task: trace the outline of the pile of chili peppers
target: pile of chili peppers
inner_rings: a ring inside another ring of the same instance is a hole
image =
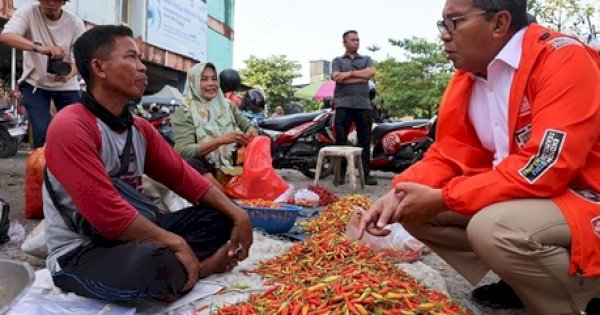
[[[260,198],[255,198],[257,199],[248,199],[238,200],[237,203],[242,206],[258,207],[269,208],[281,208],[281,207],[278,203]]]
[[[247,301],[221,307],[214,315],[249,314],[314,315],[318,314],[333,315],[368,314],[383,315],[400,314],[407,315],[430,314],[471,314],[467,309],[449,299],[442,293],[426,289],[415,280],[393,265],[384,253],[376,253],[366,246],[358,242],[353,242],[343,237],[346,222],[356,206],[367,210],[371,203],[367,198],[360,195],[352,195],[327,207],[319,217],[306,224],[305,229],[312,233],[312,237],[296,244],[287,252],[273,259],[263,262],[254,270],[248,272],[258,273],[266,279],[265,284],[268,288],[265,292],[251,295]]]
[[[327,206],[335,202],[339,201],[339,198],[333,193],[328,190],[328,189],[321,185],[317,184],[318,185],[309,185],[307,188],[312,191],[318,195],[319,195],[319,206]]]
[[[311,234],[326,233],[342,234],[345,232],[346,226],[354,209],[357,207],[367,210],[371,205],[371,203],[367,197],[358,194],[354,194],[348,196],[341,200],[333,203],[324,209],[319,216],[311,220],[304,221],[299,223],[300,228]]]
[[[357,242],[352,242],[340,236],[329,233],[321,234],[296,244],[287,252],[280,256],[262,263],[253,271],[267,279],[265,285],[269,287],[265,292],[251,295],[248,301],[220,308],[215,314],[221,315],[238,314],[272,314],[291,315],[326,314],[330,315],[341,314],[379,314],[383,315],[392,314],[470,314],[465,308],[450,300],[444,294],[426,289],[412,278],[396,267],[381,254],[376,254],[367,247]]]

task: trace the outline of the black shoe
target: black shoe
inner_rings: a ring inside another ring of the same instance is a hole
[[[586,313],[590,315],[595,314],[600,314],[600,298],[593,298],[587,305],[586,309]]]
[[[368,185],[377,185],[378,183],[376,179],[371,176],[365,176],[365,184]]]
[[[344,176],[340,176],[339,183],[337,184],[341,185],[344,185],[345,183],[345,174]]]
[[[505,282],[501,280],[499,282],[478,287],[471,292],[472,299],[478,303],[484,306],[501,309],[520,308],[524,307],[521,301],[512,288]]]

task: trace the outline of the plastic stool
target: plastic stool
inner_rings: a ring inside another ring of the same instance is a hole
[[[347,173],[349,176],[352,192],[356,192],[356,175],[355,171],[358,167],[358,175],[360,179],[361,188],[364,189],[365,183],[364,174],[361,155],[362,155],[362,148],[351,146],[326,146],[328,147],[321,148],[319,152],[315,173],[314,186],[319,181],[323,160],[326,156],[331,156],[334,176],[334,185],[339,185],[340,179],[342,157],[347,160]]]

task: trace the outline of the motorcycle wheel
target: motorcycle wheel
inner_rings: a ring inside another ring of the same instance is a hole
[[[321,171],[320,178],[325,178],[331,175],[333,170],[332,169],[332,165],[331,161],[329,157],[325,157],[323,161],[323,163]],[[315,178],[315,168],[303,167],[300,170],[302,174],[303,174],[307,177],[313,179]]]
[[[0,128],[0,158],[7,158],[12,156],[16,154],[18,148],[18,144],[15,138],[11,137],[8,131],[4,128]]]

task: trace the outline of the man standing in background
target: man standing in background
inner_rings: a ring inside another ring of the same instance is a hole
[[[71,55],[71,48],[75,41],[85,30],[84,23],[80,18],[62,8],[68,0],[39,0],[39,3],[32,3],[18,8],[5,26],[0,36],[0,42],[9,46],[23,51],[23,73],[19,81],[20,88],[22,95],[22,101],[27,111],[33,130],[34,148],[44,146],[46,130],[51,119],[50,104],[53,100],[57,111],[68,105],[79,101],[80,97],[79,85],[77,79],[77,70]],[[51,66],[49,59],[54,61]]]
[[[343,44],[346,50],[344,55],[336,58],[332,61],[332,79],[336,81],[336,85],[334,93],[334,101],[336,105],[335,123],[336,139],[336,145],[346,145],[348,133],[351,123],[355,124],[357,133],[358,145],[363,148],[362,157],[366,185],[377,185],[377,181],[369,174],[371,131],[373,119],[373,112],[369,97],[369,81],[375,74],[373,63],[369,56],[358,54],[359,40],[357,30],[348,30],[343,35]],[[341,183],[345,182],[345,161],[342,170]]]

